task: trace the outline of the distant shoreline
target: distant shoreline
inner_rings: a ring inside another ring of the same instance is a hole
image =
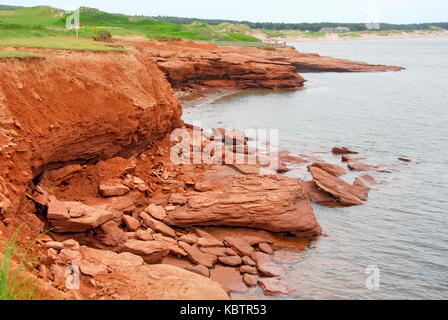
[[[310,37],[305,35],[274,37],[269,37],[261,32],[255,32],[251,34],[265,41],[290,42],[320,42],[343,41],[370,40],[383,40],[406,39],[440,38],[448,38],[448,30],[439,30],[435,31],[421,30],[417,31],[407,32],[401,32],[393,31],[388,34],[381,34],[373,32],[340,34],[334,33],[328,33],[323,36],[317,37]]]

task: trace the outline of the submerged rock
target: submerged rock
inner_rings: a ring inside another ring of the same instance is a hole
[[[367,174],[365,175],[363,175],[356,178],[353,184],[353,185],[361,187],[366,187],[370,189],[373,185],[377,184],[377,182],[373,176]]]
[[[278,263],[285,264],[294,263],[299,261],[300,259],[300,254],[301,253],[288,250],[278,250],[274,252],[274,255],[273,260]]]
[[[258,280],[258,283],[266,295],[286,295],[291,294],[294,292],[285,281],[284,281],[279,278],[265,278]]]
[[[365,200],[367,200],[364,188],[359,187],[351,185],[347,183],[341,179],[334,176],[316,167],[311,167],[310,170],[315,182],[320,188],[334,196],[341,204],[346,205],[358,205],[363,204]]]
[[[346,147],[333,147],[332,149],[332,153],[335,154],[358,154],[359,152]]]
[[[355,171],[374,171],[379,168],[377,167],[379,166],[367,164],[363,162],[359,161],[349,161],[348,164],[349,169]]]

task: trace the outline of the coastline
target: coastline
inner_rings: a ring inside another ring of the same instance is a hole
[[[205,104],[212,103],[222,98],[228,97],[243,91],[242,89],[219,89],[215,90],[205,89],[204,90],[192,91],[176,91],[174,94],[178,99],[182,106],[182,108],[186,108],[199,107]]]
[[[313,211],[312,202],[333,206],[351,206],[365,203],[374,180],[362,173],[350,184],[339,178],[352,166],[359,171],[374,171],[378,169],[353,159],[342,166],[294,155],[285,150],[279,151],[268,158],[261,155],[255,164],[237,164],[238,159],[256,153],[248,143],[249,137],[237,135],[242,131],[215,128],[212,136],[205,133],[200,145],[188,144],[194,151],[205,152],[225,138],[225,148],[213,154],[218,163],[179,165],[170,159],[175,142],[171,138],[172,131],[179,128],[190,137],[195,133],[181,120],[182,106],[174,94],[189,96],[190,102],[196,104],[219,98],[243,89],[300,90],[306,80],[297,73],[306,70],[321,72],[363,72],[400,71],[401,67],[370,64],[298,52],[290,48],[267,50],[256,48],[222,47],[186,41],[156,42],[137,42],[126,52],[73,52],[67,56],[65,51],[34,49],[46,58],[36,61],[15,58],[2,61],[4,76],[1,82],[4,97],[0,109],[7,133],[0,135],[3,153],[0,163],[0,203],[5,233],[21,221],[29,221],[24,231],[28,237],[39,239],[39,250],[46,258],[39,267],[40,276],[54,279],[52,287],[62,286],[64,266],[74,264],[81,266],[82,281],[93,279],[112,289],[122,276],[131,290],[118,290],[97,298],[112,299],[227,299],[230,293],[252,293],[259,286],[266,295],[290,296],[295,293],[281,277],[286,273],[283,264],[289,264],[309,241],[323,234]],[[314,179],[305,181],[284,176],[293,164],[308,164]],[[151,274],[174,279],[171,283],[156,281],[156,290],[140,286]],[[86,297],[95,291],[95,285],[87,285],[79,295]],[[46,139],[38,144],[24,143],[41,136],[44,131]],[[355,153],[347,148],[334,148],[333,154]],[[50,79],[45,89],[39,84],[42,77]],[[55,230],[44,235],[42,230],[51,225]],[[36,67],[41,73],[22,73]],[[188,291],[179,291],[175,287],[189,287]],[[61,100],[69,106],[60,110]],[[46,215],[35,211],[45,207]],[[61,88],[65,89],[63,98],[59,93]],[[30,181],[36,183],[27,191]],[[65,77],[68,69],[72,78]],[[215,91],[214,96],[203,95]]]
[[[412,39],[448,38],[448,30],[429,31],[423,30],[425,31],[401,32],[392,32],[386,35],[383,35],[372,32],[368,33],[360,33],[355,36],[349,36],[351,35],[344,36],[344,34],[328,33],[323,37],[292,36],[280,37],[268,37],[260,32],[251,33],[251,35],[259,37],[264,41],[294,42],[323,42],[346,41],[373,40],[389,40]]]

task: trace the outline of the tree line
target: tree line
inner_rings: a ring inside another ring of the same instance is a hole
[[[165,16],[157,16],[152,18],[176,24],[190,24],[194,22],[203,22],[212,25],[217,25],[221,23],[244,24],[248,25],[252,29],[283,30],[293,30],[317,32],[324,28],[347,27],[352,31],[366,31],[368,29],[365,23],[335,23],[331,22],[311,23],[285,23],[263,22],[235,21],[237,20],[209,19],[185,18],[181,17]],[[426,30],[433,26],[445,29],[448,29],[448,22],[440,22],[436,23],[425,23],[403,24],[398,24],[380,23],[380,30],[401,30],[405,31],[416,30]]]

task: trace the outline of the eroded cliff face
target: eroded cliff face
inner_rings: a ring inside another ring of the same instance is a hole
[[[136,52],[122,53],[104,53],[46,52],[45,58],[15,59],[4,59],[0,61],[0,119],[1,123],[0,140],[1,155],[0,164],[0,207],[3,214],[17,211],[26,187],[31,180],[50,168],[55,168],[74,162],[92,162],[143,148],[181,124],[181,106],[172,93],[171,86],[156,65]]]
[[[174,41],[172,42],[137,42],[133,43],[142,51],[153,57],[162,71],[166,74],[167,78],[175,89],[190,88],[232,88],[245,89],[254,88],[277,89],[298,89],[303,87],[305,79],[298,74],[289,62],[270,60],[266,54],[267,50],[262,50],[255,48],[247,48],[243,50],[237,50],[231,47],[220,47],[210,44],[185,41]]]
[[[8,59],[0,61],[1,70],[0,87],[0,119],[1,123],[0,140],[0,207],[3,213],[7,211],[16,212],[27,184],[46,170],[75,162],[92,162],[131,152],[145,147],[180,125],[181,108],[173,93],[172,87],[179,90],[200,89],[239,89],[256,88],[279,89],[301,89],[306,81],[296,71],[337,71],[356,72],[400,70],[400,67],[380,66],[320,56],[315,54],[304,54],[290,48],[278,48],[274,50],[238,47],[220,47],[210,44],[187,41],[133,41],[127,53],[100,53],[36,50],[43,58]]]
[[[37,50],[44,58],[8,59],[0,61],[0,208],[0,238],[3,225],[14,228],[22,222],[26,225],[25,236],[38,237],[43,256],[36,267],[40,276],[57,287],[64,285],[66,267],[73,265],[79,266],[86,289],[85,297],[98,290],[91,280],[99,281],[108,294],[101,297],[108,299],[189,299],[223,299],[228,297],[218,282],[229,292],[247,292],[249,287],[260,285],[266,294],[290,294],[287,284],[278,279],[286,270],[270,259],[279,253],[279,264],[288,263],[292,253],[280,249],[308,245],[300,239],[321,236],[322,230],[313,212],[310,200],[341,205],[362,204],[367,198],[368,188],[359,180],[356,185],[349,185],[333,175],[335,166],[316,164],[310,169],[315,180],[308,183],[276,174],[288,170],[281,162],[310,162],[283,152],[275,161],[282,166],[266,175],[260,158],[251,166],[230,163],[178,165],[171,161],[173,146],[170,135],[173,129],[182,127],[191,136],[191,128],[181,121],[181,107],[172,90],[265,88],[270,89],[301,89],[305,81],[296,70],[331,71],[397,71],[398,67],[375,66],[313,55],[305,55],[291,49],[264,50],[255,48],[218,47],[213,45],[183,41],[167,42],[137,42],[124,53],[102,53]],[[231,152],[231,158],[251,153],[246,138],[231,138],[232,144],[213,155],[219,159]],[[227,143],[222,137],[205,135],[197,144],[188,144],[188,150],[203,152],[212,144]],[[156,263],[170,264],[209,277],[212,281],[169,266],[147,266]],[[114,292],[118,282],[127,284],[126,290]],[[140,285],[152,280],[156,276],[155,287]],[[216,129],[216,133],[229,134],[225,129]],[[53,227],[48,235],[38,234]],[[170,277],[170,283],[163,282],[163,277]],[[345,183],[342,191],[338,186]]]
[[[292,48],[271,48],[241,47],[224,47],[206,43],[200,43],[189,41],[172,41],[168,42],[154,41],[134,41],[133,44],[148,56],[152,56],[160,68],[166,75],[174,89],[248,89],[252,88],[277,89],[302,89],[306,80],[296,72],[373,72],[398,71],[403,68],[394,66],[375,65],[359,62],[322,56],[311,53],[302,53]]]

